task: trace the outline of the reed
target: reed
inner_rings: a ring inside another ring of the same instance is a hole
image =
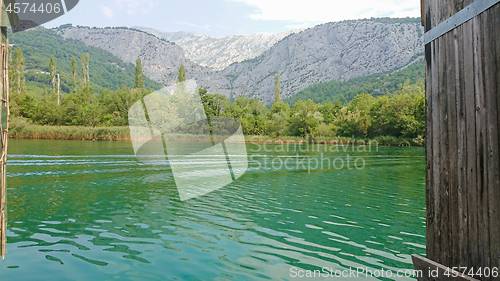
[[[64,140],[88,140],[111,141],[130,141],[131,139],[128,127],[92,127],[70,126],[50,126],[28,125],[21,128],[17,127],[9,130],[9,136],[13,138],[24,139],[41,139]]]
[[[44,126],[31,124],[22,119],[15,119],[10,122],[9,137],[20,139],[41,139],[64,140],[85,140],[108,141],[131,141],[129,126],[117,127],[94,127],[72,126]],[[305,143],[336,144],[344,145],[348,144],[363,145],[371,142],[375,142],[379,145],[384,146],[423,146],[425,142],[424,138],[409,139],[393,137],[394,136],[382,136],[371,139],[360,139],[341,137],[329,137],[308,138],[289,136],[276,137],[266,136],[250,136],[246,135],[244,140],[248,143]],[[176,136],[170,136],[171,140],[183,140],[186,136],[181,135],[177,138]],[[190,136],[190,140],[204,141],[203,137],[197,140],[196,136]]]

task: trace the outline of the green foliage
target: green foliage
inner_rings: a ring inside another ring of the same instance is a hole
[[[54,55],[52,55],[50,59],[49,65],[50,75],[52,87],[52,91],[55,92],[56,90],[55,75],[56,77],[57,71],[57,66]]]
[[[401,71],[354,79],[344,82],[329,82],[311,86],[292,98],[282,102],[280,96],[279,74],[275,79],[275,101],[269,109],[258,99],[238,98],[231,102],[224,96],[198,89],[206,116],[230,116],[238,119],[241,123],[245,134],[262,136],[317,139],[338,138],[374,138],[383,142],[411,139],[413,144],[423,144],[425,128],[425,105],[422,60]],[[138,59],[135,66],[127,64],[99,49],[85,46],[78,42],[64,39],[45,28],[14,34],[11,39],[15,46],[9,70],[11,77],[11,112],[13,118],[21,120],[18,125],[23,128],[17,133],[36,136],[44,130],[36,125],[103,127],[124,126],[128,125],[128,111],[133,104],[160,86],[142,75],[142,62]],[[58,106],[56,91],[50,91],[56,72],[61,76],[61,89],[64,93]],[[83,129],[73,136],[86,138],[101,134],[105,135],[113,131],[88,131]],[[181,89],[173,98],[174,103],[193,102],[191,95],[183,95]],[[185,87],[186,69],[181,64],[177,80]],[[191,112],[180,112],[184,117],[202,114],[201,107]],[[47,134],[53,134],[59,138],[64,130],[50,129]],[[193,132],[200,129],[194,126],[184,128]],[[183,110],[187,107],[172,107],[172,111]],[[81,81],[77,78],[81,70]],[[81,64],[76,63],[79,55]]]
[[[297,101],[292,108],[291,112],[290,125],[290,131],[292,135],[297,136],[305,136],[306,138],[316,130],[320,123],[320,122],[324,120],[323,116],[318,110],[319,105],[314,103],[311,99],[305,101],[301,100]]]
[[[23,53],[21,49],[15,49],[13,57],[12,62],[9,67],[10,87],[10,97],[9,95],[10,103],[10,108],[13,115],[18,115],[20,111],[20,106],[26,92],[25,79],[25,59]]]
[[[14,47],[14,56],[17,49],[22,50],[26,59],[25,68],[28,72],[26,75],[26,87],[29,93],[39,100],[41,99],[46,88],[52,88],[50,76],[50,59],[53,54],[56,62],[57,60],[57,70],[60,74],[61,84],[61,90],[63,94],[75,92],[75,73],[82,73],[82,69],[81,65],[77,64],[75,59],[76,72],[73,71],[72,65],[73,57],[80,58],[82,54],[89,54],[88,58],[90,87],[97,93],[101,92],[105,89],[118,90],[124,85],[128,87],[134,87],[135,68],[132,63],[126,63],[104,50],[86,45],[79,41],[64,38],[58,35],[54,31],[41,28],[15,33],[9,36],[9,41]],[[162,85],[145,77],[145,89],[160,89]]]
[[[128,123],[128,111],[132,105],[143,97],[152,91],[141,89],[131,89],[123,85],[122,88],[114,91],[106,89],[101,93],[97,94],[88,87],[83,87],[74,92],[64,95],[61,100],[59,106],[57,103],[57,93],[45,91],[45,92],[39,101],[31,94],[25,94],[20,101],[10,104],[12,117],[20,116],[26,118],[32,123],[38,125],[57,125],[88,126],[92,127],[99,126],[126,126]],[[14,105],[17,109],[13,110]]]
[[[96,127],[70,126],[41,126],[32,124],[26,119],[22,117],[15,117],[10,120],[9,136],[16,138],[35,139],[49,139],[72,140],[92,140],[115,141],[130,141],[130,135],[128,127]]]
[[[77,71],[77,64],[76,59],[73,55],[71,62],[71,68],[72,78],[73,92],[76,92],[77,90],[77,78],[78,80]]]
[[[259,100],[240,97],[231,103],[226,97],[218,94],[210,94],[203,88],[198,90],[207,117],[218,116],[230,116],[239,120],[246,135],[269,137],[284,137],[292,139],[325,140],[335,138],[339,140],[356,138],[377,140],[381,144],[404,144],[423,145],[425,130],[425,111],[424,82],[421,80],[416,83],[405,82],[398,93],[377,97],[366,94],[357,95],[351,102],[344,106],[340,102],[319,104],[309,100],[298,100],[291,109],[284,101],[274,102],[270,110]],[[26,94],[20,104],[20,115],[30,123],[38,125],[65,125],[95,127],[108,126],[124,126],[128,124],[128,111],[132,105],[150,92],[139,89],[132,89],[124,86],[120,89],[113,91],[108,89],[96,96],[89,87],[81,88],[76,92],[64,96],[61,101],[61,106],[57,106],[57,94],[46,92],[39,102],[31,94]],[[164,119],[169,119],[173,125],[179,121],[174,118],[186,107],[189,112],[181,112],[181,116],[190,116],[202,114],[201,108],[193,110],[192,106],[180,107],[176,104],[191,104],[194,100],[191,95],[176,95],[172,97],[171,109],[165,110],[156,109],[165,113]],[[185,127],[186,132],[198,133],[199,127],[194,125]],[[30,129],[23,129],[24,134],[33,136]],[[54,133],[59,138],[65,138],[59,133]]]
[[[274,91],[275,102],[280,102],[281,100],[280,89],[280,85],[279,74],[276,74],[275,81],[275,93]]]
[[[345,82],[333,81],[312,85],[293,96],[284,100],[291,105],[296,103],[299,99],[306,100],[310,99],[314,102],[319,103],[334,103],[339,100],[345,105],[352,100],[358,95],[365,93],[375,97],[396,93],[400,90],[400,86],[409,78],[411,83],[415,83],[419,80],[425,77],[425,68],[424,61],[421,60],[402,70],[395,72],[380,74],[376,74],[364,77],[351,79]]]
[[[288,104],[281,101],[273,103],[270,111],[257,99],[249,99],[245,97],[239,97],[232,104],[218,95],[209,95],[205,89],[199,89],[208,116],[229,116],[237,118],[241,123],[245,134],[276,137],[286,136],[313,139],[321,139],[337,137],[358,138],[376,138],[388,142],[392,140],[396,143],[403,143],[410,139],[412,144],[422,145],[424,141],[425,127],[425,91],[423,79],[412,85],[409,79],[403,84],[398,86],[399,93],[375,97],[365,93],[355,96],[353,100],[344,106],[340,102],[319,104],[310,100],[298,100],[291,109]],[[218,106],[214,106],[214,97],[219,97],[221,101]],[[391,139],[383,138],[390,135]]]
[[[232,103],[227,105],[223,111],[221,115],[226,116],[230,116],[239,119],[242,125],[244,133],[250,135],[262,135],[266,133],[266,123],[269,112],[269,109],[258,99],[249,99],[245,97],[239,97]]]
[[[178,77],[177,82],[182,82],[186,81],[186,72],[185,68],[183,64],[181,64],[181,66],[179,68],[178,73]]]
[[[90,87],[90,80],[89,69],[90,57],[89,53],[85,53],[87,54],[82,54],[80,57],[80,59],[82,67],[82,76],[83,78],[82,87]]]
[[[140,58],[139,57],[136,61],[135,72],[135,88],[138,89],[143,89],[144,87],[144,77],[142,67],[142,63]]]
[[[204,107],[205,112],[207,116],[220,116],[224,108],[227,106],[228,102],[227,98],[225,96],[218,94],[208,94],[207,90],[205,89],[199,89],[199,91],[200,97]]]

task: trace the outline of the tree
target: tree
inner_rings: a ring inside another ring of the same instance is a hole
[[[279,74],[276,74],[275,79],[275,91],[274,95],[275,99],[275,102],[280,102],[281,100],[280,91],[280,87]]]
[[[314,133],[321,121],[324,121],[323,116],[318,110],[317,112],[318,105],[314,103],[311,99],[306,101],[300,100],[295,103],[292,109],[292,113],[290,121],[290,129],[295,135],[304,136],[308,138],[309,134]]]
[[[52,87],[52,92],[55,93],[56,91],[56,80],[57,70],[57,66],[54,55],[52,55],[50,59],[49,65],[50,75]]]
[[[282,102],[284,101],[280,101],[272,104],[271,111],[268,123],[268,129],[269,133],[273,136],[282,136],[286,134],[287,128],[289,123],[290,109],[289,104]]]
[[[409,81],[402,85],[399,93],[395,95],[378,97],[372,106],[371,111],[372,124],[370,132],[370,137],[385,135],[408,138],[423,137],[425,132],[425,85],[423,79],[412,85],[411,86]]]
[[[90,86],[90,77],[89,70],[90,56],[88,52],[85,57],[86,64],[86,68],[87,82],[88,86]]]
[[[221,115],[223,110],[226,106],[228,103],[227,97],[223,95],[219,94],[208,94],[206,89],[200,89],[199,91],[202,103],[203,103],[204,109],[207,116],[208,117],[215,116],[219,116]]]
[[[26,91],[25,84],[25,78],[24,74],[25,64],[25,59],[22,51],[19,47],[14,50],[14,54],[12,62],[11,77],[11,94],[9,98],[10,104],[10,110],[13,116],[18,116],[20,113],[20,106],[24,97]]]
[[[73,92],[76,92],[77,90],[77,62],[75,57],[73,55],[71,63],[72,76],[73,88]]]
[[[60,103],[61,96],[60,85],[60,76],[58,72],[57,77],[57,104],[59,107]]]
[[[100,110],[98,105],[94,103],[90,103],[92,104],[86,104],[80,108],[77,119],[81,126],[82,125],[87,126],[94,127],[97,125],[101,118],[101,110]]]
[[[349,103],[347,107],[342,109],[341,113],[342,117],[337,119],[341,134],[348,137],[352,136],[359,137],[367,137],[370,129],[372,125],[371,109],[375,101],[375,98],[368,94],[359,94]]]
[[[136,61],[135,72],[135,88],[138,89],[143,89],[144,87],[144,77],[142,67],[142,63],[140,58],[139,57]]]
[[[178,70],[178,77],[177,81],[176,94],[179,96],[186,96],[184,95],[188,92],[186,82],[186,72],[185,68],[183,64],[182,63]]]
[[[186,81],[186,72],[185,68],[183,64],[181,64],[181,66],[179,68],[178,73],[178,77],[177,82],[182,82]]]
[[[14,92],[20,94],[25,91],[25,79],[24,75],[25,63],[25,58],[24,58],[22,50],[20,48],[16,48],[14,52],[13,65],[13,86]]]
[[[90,57],[88,52],[87,54],[83,55],[83,53],[80,58],[82,66],[83,85],[83,87],[89,87],[90,80],[89,75],[89,61]]]
[[[57,98],[55,93],[46,91],[44,95],[41,100],[36,107],[36,111],[31,119],[35,123],[41,125],[60,125],[62,116],[62,107],[56,106]],[[29,101],[27,98],[27,102]]]
[[[20,108],[20,115],[26,118],[32,118],[36,115],[37,109],[37,103],[36,98],[29,94],[26,94],[23,99]]]

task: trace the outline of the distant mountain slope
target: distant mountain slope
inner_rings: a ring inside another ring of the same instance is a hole
[[[422,58],[413,64],[403,69],[380,74],[373,74],[368,76],[355,78],[343,82],[337,81],[331,81],[312,85],[296,94],[284,100],[291,105],[295,104],[299,99],[306,100],[310,99],[316,103],[325,103],[327,102],[334,103],[338,100],[344,104],[346,104],[355,98],[357,94],[362,94],[366,93],[376,97],[388,94],[394,94],[398,92],[403,84],[408,80],[412,85],[425,77],[425,66],[424,59]]]
[[[212,92],[217,92],[228,95],[230,86],[229,81],[219,73],[210,68],[197,65],[184,56],[184,50],[179,46],[172,42],[167,41],[145,32],[133,29],[123,28],[106,28],[71,27],[67,28],[60,28],[54,30],[63,37],[82,41],[84,44],[100,48],[109,52],[126,62],[130,62],[134,63],[137,58],[141,57],[144,74],[152,79],[165,85],[176,83],[178,68],[182,63],[185,66],[188,78],[197,80],[199,86],[209,89]]]
[[[330,81],[346,81],[353,78],[400,69],[411,63],[423,54],[423,30],[419,23],[388,23],[366,20],[323,24],[289,36],[282,40],[262,55],[250,61],[234,64],[223,70],[224,74],[234,77],[232,82],[236,96],[256,97],[270,103],[273,99],[275,73],[280,75],[282,97],[287,98],[314,84]]]
[[[77,60],[77,73],[81,80],[81,70],[80,55],[90,53],[90,76],[91,86],[95,91],[99,92],[106,88],[119,89],[123,84],[133,88],[135,80],[135,68],[133,64],[124,62],[110,53],[98,48],[85,45],[78,41],[70,39],[66,39],[49,30],[40,27],[32,30],[16,33],[9,35],[9,41],[13,48],[21,47],[25,59],[26,81],[28,90],[36,96],[40,95],[47,89],[51,89],[49,70],[49,61],[52,54],[56,57],[57,69],[60,74],[62,91],[68,93],[72,90],[71,61],[73,55]],[[145,80],[145,87],[151,89],[156,89],[161,88],[161,84],[153,81],[146,77]]]
[[[276,73],[280,75],[282,98],[288,98],[312,85],[330,81],[345,81],[354,78],[401,69],[418,60],[423,54],[423,29],[417,20],[399,19],[381,20],[369,20],[351,21],[323,24],[296,34],[288,35],[258,57],[238,63],[234,63],[221,71],[217,71],[198,65],[185,57],[184,51],[181,47],[144,32],[128,29],[108,29],[68,28],[57,31],[64,37],[82,40],[86,44],[102,48],[127,61],[133,61],[138,57],[142,58],[146,75],[159,82],[166,84],[175,82],[177,69],[182,62],[186,66],[188,78],[196,79],[199,86],[206,88],[211,92],[223,94],[232,98],[243,96],[258,98],[267,103],[272,102],[274,93],[274,81]]]
[[[303,30],[297,30],[275,34],[261,34],[239,35],[234,35],[217,38],[200,34],[195,32],[167,32],[145,27],[134,27],[132,28],[147,32],[165,40],[174,42],[185,50],[185,56],[192,61],[202,66],[212,67],[216,70],[220,70],[235,62],[239,62],[257,57],[269,49],[280,40],[291,34],[299,32]]]

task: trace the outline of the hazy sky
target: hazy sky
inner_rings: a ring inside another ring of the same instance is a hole
[[[76,25],[104,27],[109,26],[141,26],[150,27],[166,31],[195,31],[203,34],[217,37],[235,34],[268,33],[276,33],[294,29],[311,27],[321,23],[351,19],[356,19],[376,17],[420,17],[420,0],[309,0],[305,1],[289,0],[136,0],[80,0],[79,4],[71,11],[65,15],[44,25],[49,28],[68,23]]]

